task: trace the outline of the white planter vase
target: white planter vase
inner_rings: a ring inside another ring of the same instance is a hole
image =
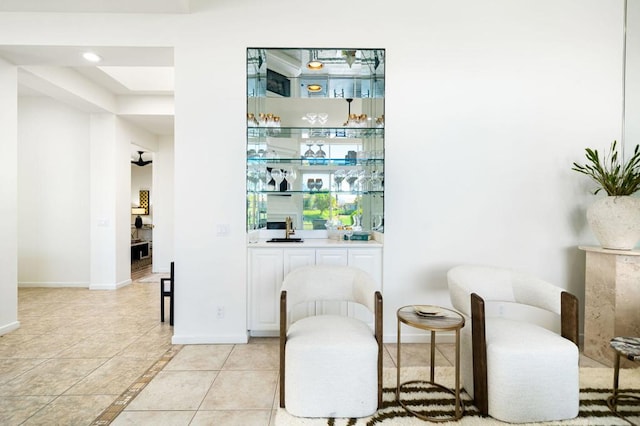
[[[597,201],[587,209],[587,220],[591,229],[604,249],[632,250],[640,240],[640,199],[632,196],[608,196]]]

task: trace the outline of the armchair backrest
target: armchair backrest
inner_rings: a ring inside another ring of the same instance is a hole
[[[368,308],[371,312],[375,312],[375,298],[376,284],[374,279],[366,272],[354,267],[326,265],[314,265],[297,268],[288,273],[283,282],[281,291],[287,291],[287,309],[291,310],[298,303],[318,301],[347,301],[359,303]]]
[[[447,274],[450,297],[453,307],[467,316],[471,316],[470,294],[476,293],[486,301],[510,302],[533,306],[561,315],[561,293],[565,290],[535,277],[509,269],[489,266],[463,265],[452,268]]]

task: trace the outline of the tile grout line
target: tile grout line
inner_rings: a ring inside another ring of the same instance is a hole
[[[126,407],[152,380],[173,358],[183,347],[183,345],[173,345],[164,354],[131,385],[91,423],[91,426],[105,426],[113,422],[116,418]]]

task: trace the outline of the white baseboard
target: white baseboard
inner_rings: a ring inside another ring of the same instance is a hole
[[[172,338],[172,344],[245,344],[248,342],[248,338],[247,334],[229,335],[176,335],[174,334]]]
[[[19,321],[15,321],[2,326],[0,326],[0,336],[1,336],[17,329],[21,326]]]
[[[60,288],[64,287],[83,288],[89,288],[89,282],[18,282],[18,287],[39,287]]]
[[[91,284],[89,287],[90,290],[115,290],[122,287],[129,285],[132,283],[132,279],[129,279],[113,284]]]

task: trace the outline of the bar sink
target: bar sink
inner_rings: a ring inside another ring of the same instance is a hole
[[[303,242],[303,239],[301,238],[272,238],[268,240],[267,241],[267,242],[272,243],[276,243],[295,242]]]

